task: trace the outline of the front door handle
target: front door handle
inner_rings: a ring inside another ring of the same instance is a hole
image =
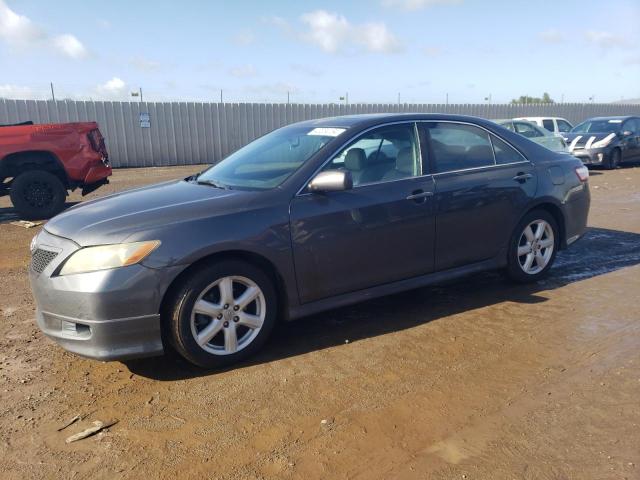
[[[425,199],[434,195],[434,193],[432,192],[420,190],[416,190],[406,197],[407,200],[412,200],[418,202],[416,203],[421,203],[425,201]]]
[[[526,182],[529,179],[533,178],[533,175],[529,173],[519,172],[517,175],[512,178],[512,180],[522,183]]]

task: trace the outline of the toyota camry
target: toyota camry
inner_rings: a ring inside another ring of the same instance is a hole
[[[534,282],[548,274],[558,251],[568,247],[585,233],[590,200],[587,169],[577,158],[552,151],[490,121],[472,117],[431,114],[380,114],[348,116],[307,121],[286,126],[255,140],[217,164],[191,177],[120,193],[74,206],[47,223],[33,241],[30,279],[37,306],[37,321],[43,332],[71,352],[96,359],[109,360],[158,355],[171,348],[196,365],[208,368],[231,364],[251,355],[264,344],[278,320],[291,320],[333,308],[482,271],[502,269],[516,282]]]

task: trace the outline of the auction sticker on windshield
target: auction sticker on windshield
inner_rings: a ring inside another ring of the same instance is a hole
[[[325,136],[336,137],[342,133],[347,129],[341,128],[318,127],[310,131],[307,135]]]

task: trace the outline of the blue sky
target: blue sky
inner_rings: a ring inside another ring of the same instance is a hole
[[[50,96],[49,81],[54,83],[57,98],[130,99],[130,92],[141,87],[146,101],[177,100],[218,101],[222,88],[224,101],[286,101],[288,91],[292,102],[336,102],[348,91],[350,102],[398,102],[398,92],[402,102],[443,103],[448,93],[450,103],[480,103],[490,95],[493,102],[505,102],[524,94],[539,96],[546,90],[556,101],[586,101],[593,95],[597,103],[640,97],[640,0],[574,0],[529,2],[478,0],[262,1],[188,1],[0,0],[0,97],[43,98]]]

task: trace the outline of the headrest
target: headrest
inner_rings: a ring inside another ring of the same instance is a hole
[[[412,174],[414,173],[414,153],[412,147],[406,147],[399,150],[397,155],[396,162],[396,170],[403,173]]]
[[[357,171],[361,170],[365,168],[366,160],[366,156],[365,151],[361,148],[351,148],[347,153],[345,159],[345,166],[347,170],[353,171]]]

